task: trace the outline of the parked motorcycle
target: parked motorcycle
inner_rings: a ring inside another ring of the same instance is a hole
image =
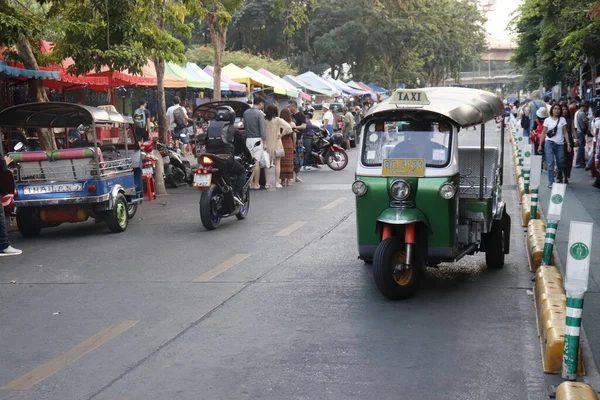
[[[228,173],[227,160],[219,156],[212,154],[205,154],[200,157],[200,162],[196,171],[193,185],[202,191],[200,198],[200,215],[203,226],[208,230],[214,230],[219,226],[222,219],[234,215],[239,220],[245,219],[249,211],[250,203],[250,194],[249,185],[252,179],[253,174],[254,160],[241,156],[235,156],[235,159],[242,164],[246,172],[246,180],[243,192],[242,204],[240,204],[234,199],[233,187],[234,177]],[[255,146],[261,145],[259,141]]]
[[[320,131],[316,132],[313,139],[312,150],[313,161],[317,165],[328,165],[332,170],[336,171],[343,170],[348,164],[349,159],[345,150],[340,146],[334,143],[334,139],[328,136],[328,131],[321,129]]]
[[[194,177],[194,172],[191,167],[190,161],[182,154],[180,149],[176,149],[173,144],[166,146],[161,143],[157,143],[157,147],[163,157],[165,173],[165,183],[170,188],[176,188],[181,184],[187,183],[191,185]]]

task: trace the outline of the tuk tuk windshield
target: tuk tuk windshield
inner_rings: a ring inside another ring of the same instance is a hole
[[[448,122],[441,120],[431,120],[419,121],[408,119],[402,120],[377,120],[369,122],[365,126],[363,142],[362,163],[366,166],[380,166],[385,158],[416,158],[425,159],[427,167],[441,168],[447,166],[450,160],[450,144],[452,132],[452,127]]]

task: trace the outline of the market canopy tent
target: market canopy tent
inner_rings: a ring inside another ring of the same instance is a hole
[[[185,79],[180,78],[173,76],[169,73],[165,66],[164,81],[164,88],[183,88],[187,87],[187,83]],[[151,77],[156,80],[156,71],[154,63],[148,59],[147,62],[142,69],[143,76],[147,77]]]
[[[341,91],[329,83],[324,79],[320,77],[311,71],[308,71],[296,77],[302,81],[314,88],[323,90],[324,89],[333,94],[337,95],[341,94]]]
[[[204,79],[194,76],[190,74],[180,66],[171,62],[167,62],[165,65],[165,72],[176,78],[183,79],[186,81],[187,87],[193,88],[208,89],[212,89],[212,78]]]
[[[274,81],[286,88],[288,96],[292,97],[297,97],[299,96],[305,100],[311,100],[311,96],[304,92],[299,90],[290,83],[286,81],[280,77],[265,69],[266,68],[262,68],[258,70],[258,72],[270,78]],[[297,93],[296,96],[293,95],[293,93]]]
[[[351,82],[345,83],[349,86],[356,89],[365,91],[369,93],[371,98],[373,101],[377,101],[377,93],[366,85],[361,85],[360,83],[353,81],[349,81]]]
[[[9,66],[6,62],[0,60],[0,78],[13,78],[36,79],[45,79],[58,80],[60,79],[60,75],[59,71],[49,71],[31,70],[13,67]]]
[[[262,88],[264,85],[259,81],[247,72],[235,65],[231,63],[221,69],[225,74],[233,80],[239,83],[246,85],[248,91],[251,91],[251,86],[254,86]]]
[[[222,71],[220,75],[221,77],[221,85],[227,85],[230,91],[236,92],[245,93],[247,90],[246,86],[242,84],[236,82],[229,77]],[[203,71],[209,75],[214,78],[214,68],[211,66],[206,66]],[[195,65],[197,64],[192,64]]]
[[[253,78],[262,83],[264,88],[272,88],[274,93],[283,95],[288,96],[286,88],[264,75],[256,71],[250,67],[247,66],[242,69],[253,77]],[[292,97],[298,97],[298,91],[295,89],[291,96]]]
[[[321,95],[325,95],[330,97],[334,97],[337,92],[328,89],[324,89],[312,86],[308,84],[301,79],[297,77],[291,75],[287,75],[282,78],[297,88],[307,91],[315,93]]]
[[[389,94],[389,90],[386,89],[376,85],[372,83],[370,83],[366,85],[376,92],[382,94]]]
[[[206,81],[210,82],[210,89],[214,89],[214,81],[212,76],[203,71],[199,66],[193,63],[188,62],[184,68],[183,68],[186,73],[192,77],[199,80]],[[228,86],[221,84],[221,91],[228,91]]]

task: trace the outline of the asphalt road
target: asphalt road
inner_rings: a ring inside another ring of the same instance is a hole
[[[144,203],[125,234],[109,234],[103,224],[73,224],[47,230],[36,240],[24,240],[12,233],[13,244],[25,251],[22,257],[0,258],[0,399],[386,399],[547,399],[545,382],[541,369],[532,298],[528,292],[532,284],[527,267],[512,168],[507,168],[504,195],[513,218],[512,251],[503,270],[487,271],[482,254],[430,271],[417,297],[401,302],[388,302],[375,288],[370,267],[357,259],[354,200],[351,190],[357,151],[352,150],[350,167],[340,173],[325,169],[303,173],[304,182],[290,188],[253,192],[250,214],[246,221],[227,219],[217,231],[208,232],[200,225],[197,190],[182,187],[155,201]],[[461,143],[477,144],[478,134],[473,130],[460,132]],[[488,144],[497,144],[499,135],[490,123]]]

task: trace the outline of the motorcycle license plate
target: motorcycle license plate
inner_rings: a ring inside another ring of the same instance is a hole
[[[143,175],[154,175],[154,173],[153,168],[143,168]]]
[[[194,186],[199,187],[209,187],[211,184],[212,174],[195,174],[194,181]]]

